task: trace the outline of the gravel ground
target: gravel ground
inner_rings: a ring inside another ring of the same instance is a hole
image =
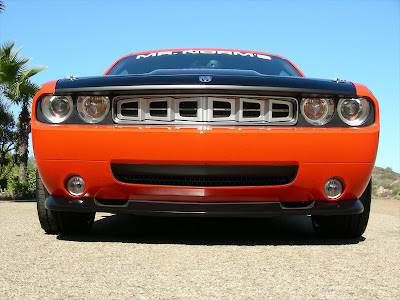
[[[0,201],[0,299],[326,299],[400,299],[400,201],[376,199],[373,203],[371,219],[366,232],[361,239],[326,239],[317,237],[313,233],[309,218],[301,216],[260,220],[226,220],[139,218],[98,213],[92,233],[81,237],[46,235],[39,226],[34,202],[14,202]]]

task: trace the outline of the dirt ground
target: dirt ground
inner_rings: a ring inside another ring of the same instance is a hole
[[[400,200],[374,199],[370,221],[364,236],[358,239],[326,239],[314,235],[308,216],[282,217],[262,220],[137,218],[123,215],[98,214],[92,233],[80,237],[47,235],[40,228],[36,213],[36,203],[31,201],[23,202],[0,201],[0,299],[361,299],[400,299]]]

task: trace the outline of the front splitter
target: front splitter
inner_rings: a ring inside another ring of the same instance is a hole
[[[56,211],[77,212],[102,212],[154,216],[180,216],[211,217],[240,217],[244,218],[261,217],[268,217],[288,215],[345,215],[358,214],[363,212],[364,208],[360,200],[344,200],[332,202],[326,201],[314,201],[309,203],[304,207],[290,207],[290,203],[274,202],[241,202],[215,203],[182,202],[160,201],[149,201],[133,200],[127,201],[120,205],[102,205],[93,198],[74,199],[60,196],[49,196],[46,200],[45,204],[47,209]]]

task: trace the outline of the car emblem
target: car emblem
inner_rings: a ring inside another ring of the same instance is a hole
[[[67,80],[73,81],[78,79],[79,78],[75,75],[71,75],[67,77],[64,78]]]
[[[207,82],[211,82],[212,80],[212,76],[199,76],[199,81],[202,82],[206,83]]]
[[[339,78],[335,78],[331,81],[333,81],[337,83],[344,83],[347,81]]]

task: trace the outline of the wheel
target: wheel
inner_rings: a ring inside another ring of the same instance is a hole
[[[89,232],[92,226],[94,221],[95,213],[83,213],[65,212],[53,211],[46,209],[45,205],[45,201],[49,194],[43,184],[37,171],[36,178],[36,188],[37,210],[39,219],[41,226],[46,233],[51,234],[63,234],[61,233],[74,234],[85,233]]]
[[[312,216],[312,221],[313,227],[315,232],[321,235],[335,237],[350,238],[354,238],[359,237],[365,232],[369,218],[371,202],[372,181],[371,180],[360,198],[365,210],[360,214],[352,215],[328,216]]]

